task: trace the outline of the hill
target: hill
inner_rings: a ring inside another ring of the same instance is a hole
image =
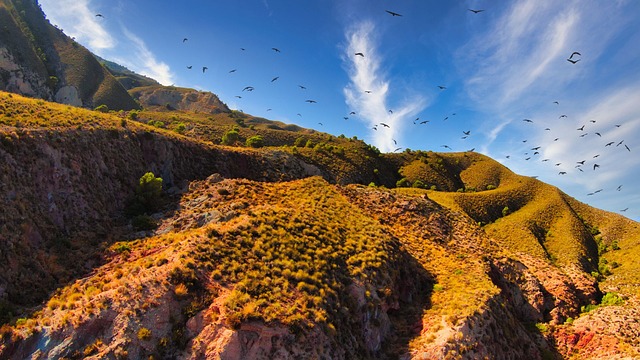
[[[567,358],[640,357],[638,317],[638,224],[623,217],[592,208],[535,179],[519,176],[490,158],[476,153],[439,153],[408,150],[400,154],[383,154],[361,140],[333,136],[232,111],[213,114],[163,109],[101,113],[0,92],[0,197],[5,205],[0,216],[0,254],[3,267],[0,278],[0,358],[216,358]],[[149,170],[162,178],[163,192],[155,209],[133,214],[134,202],[141,197],[139,180]]]
[[[93,54],[48,22],[36,1],[0,0],[0,22],[3,28],[0,32],[0,89],[42,99],[78,106],[93,108],[103,104],[114,110],[138,109],[139,106],[110,72],[100,64]]]
[[[108,69],[111,74],[120,82],[125,89],[129,90],[136,87],[153,86],[159,86],[160,84],[155,80],[146,76],[138,74],[121,65],[111,61],[102,58],[98,56],[96,56],[99,62]]]

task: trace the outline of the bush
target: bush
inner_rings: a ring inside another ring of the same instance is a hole
[[[224,134],[221,140],[222,144],[227,145],[233,145],[238,141],[239,137],[239,132],[235,129],[233,129]]]
[[[624,299],[617,294],[612,292],[609,292],[604,295],[602,299],[601,304],[606,306],[611,305],[620,305],[624,304]]]
[[[294,146],[299,147],[301,147],[305,145],[306,143],[306,139],[302,137],[299,137],[295,140],[294,145]]]
[[[148,329],[144,327],[141,327],[137,333],[137,336],[139,340],[144,341],[149,340],[151,337],[151,331]]]
[[[400,188],[405,187],[410,187],[411,185],[411,184],[406,178],[402,178],[396,182],[396,187]]]
[[[157,224],[155,220],[151,217],[145,214],[140,215],[136,216],[132,219],[132,224],[133,228],[137,231],[143,231],[154,230],[157,226]]]
[[[263,147],[264,145],[264,140],[262,136],[260,135],[256,135],[251,137],[246,140],[246,145],[250,147],[257,148]]]
[[[426,189],[427,187],[425,183],[420,180],[416,180],[413,184],[412,187],[417,188]]]
[[[504,217],[510,214],[510,210],[508,206],[505,206],[502,210],[502,216]]]
[[[100,112],[105,113],[109,112],[109,109],[107,105],[102,104],[95,108],[94,110]]]
[[[186,130],[186,125],[183,123],[178,123],[176,127],[175,126],[175,131],[181,134],[183,134]]]
[[[135,110],[133,110],[129,112],[127,116],[130,120],[137,120],[139,115],[139,111]]]

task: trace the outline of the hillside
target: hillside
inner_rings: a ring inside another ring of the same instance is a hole
[[[592,208],[535,179],[519,176],[490,158],[476,153],[439,153],[408,150],[400,154],[383,154],[360,140],[333,136],[236,112],[200,113],[162,109],[105,114],[0,92],[0,197],[4,203],[0,217],[0,284],[0,358],[345,358],[622,358],[640,357],[637,278],[640,226],[626,218]],[[134,218],[129,212],[139,178],[149,170],[162,178],[163,193],[159,206],[151,213]],[[261,135],[261,146],[247,146],[247,140]],[[140,226],[137,219],[144,219],[153,226]]]
[[[103,104],[114,110],[127,110],[140,108],[139,106],[110,72],[99,63],[92,53],[49,23],[36,1],[20,0],[0,0],[0,22],[3,28],[0,32],[0,89],[25,95],[77,106],[93,108]]]

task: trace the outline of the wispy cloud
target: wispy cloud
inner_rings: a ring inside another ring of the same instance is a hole
[[[139,73],[150,77],[165,85],[170,85],[174,83],[174,75],[171,71],[169,65],[157,59],[155,55],[150,51],[143,40],[123,27],[123,32],[125,36],[133,45],[133,57],[129,56],[120,60],[126,66]]]
[[[94,52],[101,56],[103,50],[113,48],[117,43],[105,28],[103,24],[104,18],[96,16],[96,12],[90,10],[91,4],[91,0],[40,0],[40,3],[51,22],[62,27],[66,34],[74,38],[79,42],[85,44]]]
[[[358,118],[366,121],[371,128],[372,141],[383,153],[392,151],[401,145],[403,125],[407,123],[407,119],[414,116],[424,109],[426,105],[426,99],[418,95],[408,95],[399,106],[390,106],[388,102],[390,85],[387,75],[381,68],[382,59],[378,53],[375,35],[375,24],[369,21],[364,21],[347,30],[346,35],[347,44],[344,60],[346,64],[350,82],[343,90],[348,106],[357,113]],[[355,53],[361,53],[365,56],[356,56]],[[384,123],[390,127],[382,125]],[[378,130],[373,130],[374,126]]]

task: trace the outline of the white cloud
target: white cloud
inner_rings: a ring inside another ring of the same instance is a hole
[[[424,109],[427,101],[419,95],[408,95],[403,103],[398,106],[390,106],[388,102],[390,83],[385,74],[381,69],[381,59],[377,51],[375,32],[375,25],[369,21],[364,21],[347,30],[346,36],[347,40],[345,61],[347,65],[350,82],[343,90],[347,103],[351,109],[357,113],[357,117],[366,121],[371,128],[375,126],[377,130],[371,130],[374,145],[384,152],[389,152],[401,146],[401,141],[403,126],[409,118],[414,116]],[[355,53],[363,53],[365,56],[356,56]],[[385,127],[382,122],[390,127]]]
[[[129,57],[120,60],[124,65],[141,74],[152,78],[164,85],[170,85],[174,83],[174,76],[170,69],[169,65],[156,59],[155,55],[149,50],[143,40],[123,27],[123,32],[125,36],[133,45],[133,54],[129,54]]]
[[[105,28],[103,23],[107,20],[103,17],[96,16],[97,12],[90,10],[91,4],[91,0],[40,0],[39,2],[48,18],[53,23],[58,25],[68,36],[73,37],[79,42],[87,45],[90,50],[101,56],[103,50],[113,48],[117,43]]]

